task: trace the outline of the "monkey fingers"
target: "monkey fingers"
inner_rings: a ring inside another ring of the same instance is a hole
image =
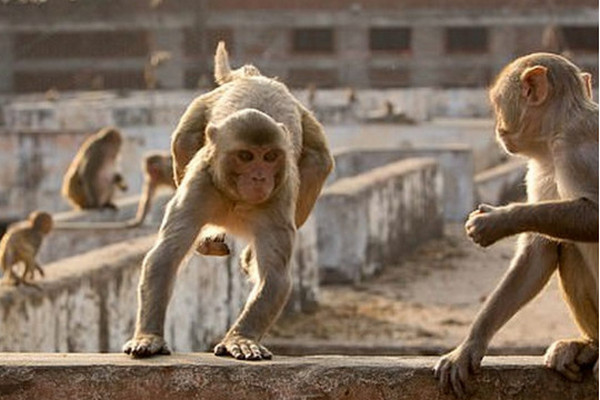
[[[225,238],[225,234],[219,234],[221,235],[203,237],[201,238],[196,250],[202,255],[213,256],[226,256],[230,254],[230,250],[227,244],[224,242]]]
[[[239,360],[249,360],[254,361],[270,359],[272,358],[272,353],[267,348],[252,340],[238,335],[236,335],[225,339],[214,348],[214,354],[218,356],[225,356],[229,355]]]
[[[123,352],[135,358],[140,358],[149,357],[153,355],[167,355],[171,354],[165,340],[161,336],[150,334],[146,334],[142,335],[138,335],[126,343],[122,348]]]
[[[459,398],[463,398],[467,397],[467,385],[471,375],[478,373],[483,352],[480,346],[473,344],[462,344],[456,349],[442,357],[436,364],[434,368],[434,375],[444,393],[452,392]]]

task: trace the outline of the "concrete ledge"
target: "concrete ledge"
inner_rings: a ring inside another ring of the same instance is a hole
[[[524,201],[526,197],[525,182],[525,177],[527,169],[527,164],[525,160],[519,159],[515,159],[511,161],[489,169],[480,173],[475,176],[474,181],[476,189],[476,203],[486,203],[494,205],[501,205],[516,201]]]
[[[437,357],[372,357],[318,356],[295,358],[279,357],[267,362],[241,362],[226,358],[218,358],[210,354],[179,354],[142,360],[134,360],[119,354],[62,354],[0,353],[0,399],[20,400],[39,398],[48,399],[79,399],[98,398],[114,400],[121,399],[209,399],[213,400],[230,399],[333,399],[378,400],[383,399],[408,400],[455,399],[452,395],[441,393],[431,371]],[[569,382],[554,372],[543,367],[541,357],[489,357],[484,360],[482,371],[471,384],[472,400],[493,399],[533,400],[598,399],[598,384],[590,372],[581,384]]]

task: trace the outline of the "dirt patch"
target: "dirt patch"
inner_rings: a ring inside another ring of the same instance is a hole
[[[316,312],[310,315],[304,314],[280,319],[271,331],[270,337],[274,340],[312,341],[338,343],[342,342],[373,343],[385,346],[422,346],[452,348],[461,341],[482,304],[498,282],[508,267],[515,245],[515,239],[506,239],[487,249],[483,249],[470,242],[465,236],[461,225],[454,224],[447,227],[444,238],[424,244],[404,264],[388,267],[378,276],[357,286],[325,286],[321,288],[320,305]],[[519,313],[496,335],[491,345],[496,347],[527,346],[545,346],[560,338],[577,336],[577,331],[561,298],[555,275],[545,290]]]

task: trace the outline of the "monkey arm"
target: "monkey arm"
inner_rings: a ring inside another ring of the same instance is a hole
[[[470,374],[477,371],[490,341],[494,335],[513,315],[540,292],[558,266],[558,244],[539,235],[523,234],[519,239],[516,252],[511,262],[510,268],[479,313],[471,327],[467,336],[457,348],[440,358],[434,369],[436,377],[444,390],[452,389],[460,397],[464,397]]]
[[[177,185],[181,183],[186,167],[196,153],[204,144],[204,134],[206,126],[208,122],[208,106],[204,95],[194,100],[185,111],[172,135],[171,144],[171,150],[173,158],[174,179]]]
[[[150,209],[153,197],[156,190],[156,185],[151,179],[147,179],[144,183],[144,187],[138,205],[137,214],[136,212],[135,222],[137,225],[141,225],[145,219]]]
[[[296,214],[295,218],[296,226],[299,227],[306,221],[319,195],[327,177],[332,170],[334,165],[334,160],[328,149],[326,138],[321,125],[307,110],[302,109],[302,118],[303,148],[298,165],[300,178],[300,185],[296,209]]]

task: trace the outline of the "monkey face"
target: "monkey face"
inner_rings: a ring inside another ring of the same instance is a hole
[[[227,164],[230,166],[231,181],[235,187],[233,188],[243,202],[253,205],[258,205],[268,200],[280,182],[285,158],[284,153],[281,149],[270,146],[249,146],[244,148],[232,151],[228,156]]]

